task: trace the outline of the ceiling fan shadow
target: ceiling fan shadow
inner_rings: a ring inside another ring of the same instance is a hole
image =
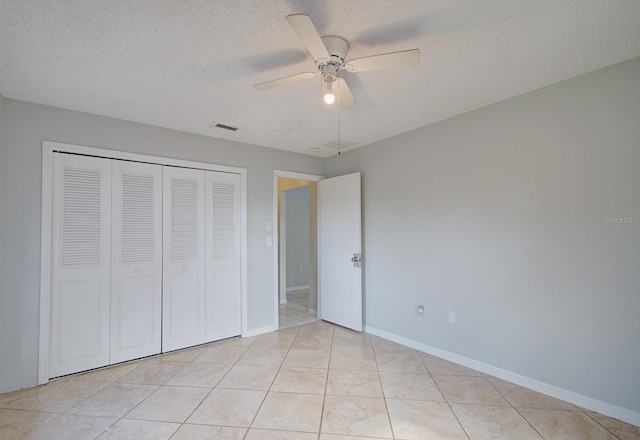
[[[420,16],[394,23],[390,25],[362,32],[356,37],[355,42],[366,47],[371,47],[389,44],[403,41],[420,37],[424,35],[428,29],[428,15]]]
[[[184,71],[183,74],[188,77],[212,83],[219,83],[243,77],[249,75],[269,71],[285,66],[297,64],[308,59],[311,67],[313,68],[312,59],[306,51],[295,49],[286,49],[265,54],[228,59],[221,63],[212,63],[205,65],[200,65],[192,66]]]
[[[244,61],[251,70],[252,73],[256,73],[275,69],[281,67],[294,64],[299,63],[308,59],[312,60],[308,53],[304,50],[292,49],[287,49],[257,56],[248,57],[239,59],[240,62]]]

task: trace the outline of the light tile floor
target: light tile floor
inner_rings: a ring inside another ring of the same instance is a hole
[[[307,290],[298,291],[287,293],[287,303],[279,305],[279,329],[283,329],[317,321],[318,320],[317,316],[309,313],[309,291]]]
[[[0,439],[171,439],[262,440],[501,439],[616,439],[625,440],[640,439],[640,428],[577,407],[490,376],[364,333],[358,333],[320,321],[246,339],[237,338],[86,373],[54,381],[47,385],[0,396]]]

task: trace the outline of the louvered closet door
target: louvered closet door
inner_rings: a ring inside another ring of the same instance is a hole
[[[206,176],[206,298],[206,334],[207,342],[240,335],[241,331],[241,284],[240,261],[240,230],[239,217],[240,195],[240,175],[235,174],[207,171]]]
[[[115,363],[160,353],[161,349],[162,277],[162,166],[114,160],[112,164],[113,202],[112,230],[111,299],[111,341],[110,362]]]
[[[205,172],[201,170],[184,169],[165,166],[163,170],[164,229],[163,254],[163,332],[162,351],[164,352],[195,345],[205,343],[205,259],[204,194]]]
[[[55,377],[109,364],[110,241],[111,201],[111,160],[56,153],[53,158],[53,222],[50,351],[50,376]]]

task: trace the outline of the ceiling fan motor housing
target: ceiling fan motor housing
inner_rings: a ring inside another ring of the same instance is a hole
[[[342,38],[334,36],[329,36],[321,38],[329,54],[329,59],[319,59],[315,61],[322,74],[322,79],[325,81],[334,81],[337,77],[338,71],[344,62],[349,47],[347,42]]]
[[[339,103],[341,107],[351,107],[357,103],[345,80],[339,76],[339,71],[346,68],[349,73],[416,65],[420,58],[420,50],[416,49],[380,54],[353,59],[345,62],[349,46],[343,38],[335,36],[321,37],[311,19],[307,14],[291,14],[286,16],[288,22],[303,44],[314,59],[317,70],[313,72],[304,72],[254,85],[257,90],[263,91],[282,85],[319,76],[326,86],[325,100],[329,105],[335,96],[333,92],[333,83],[338,82],[337,92],[340,96]]]

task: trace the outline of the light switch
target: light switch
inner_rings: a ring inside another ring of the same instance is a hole
[[[267,236],[266,238],[265,236],[265,243],[267,247],[271,247],[272,245],[272,238],[271,236]]]
[[[266,222],[265,224],[266,230],[267,232],[271,232],[273,229],[273,223],[271,222]]]

